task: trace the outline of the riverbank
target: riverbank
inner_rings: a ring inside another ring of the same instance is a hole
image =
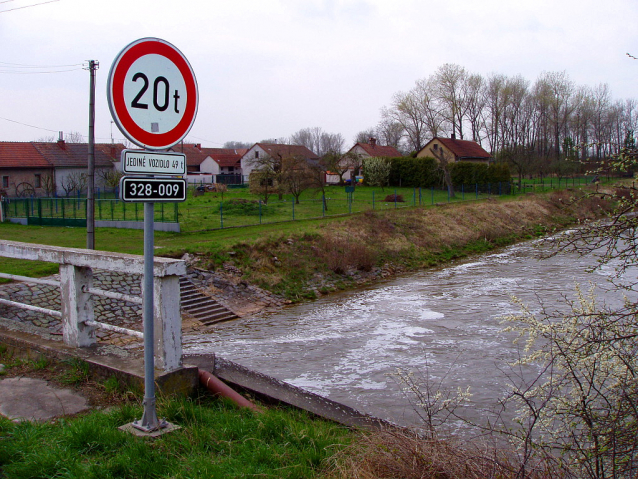
[[[435,266],[473,254],[481,253],[599,217],[609,210],[612,204],[598,197],[588,197],[581,190],[563,190],[544,195],[535,195],[458,204],[445,204],[424,208],[412,208],[396,211],[371,211],[328,223],[319,228],[299,222],[296,229],[283,232],[270,229],[251,241],[207,245],[182,256],[191,268],[193,280],[241,315],[249,315],[266,309],[304,300],[310,300],[337,291],[350,289],[407,272]],[[170,256],[178,256],[181,252],[175,251]]]

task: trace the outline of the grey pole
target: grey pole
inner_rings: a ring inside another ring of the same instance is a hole
[[[154,202],[144,203],[144,263],[143,286],[143,308],[144,342],[145,384],[144,412],[141,420],[132,422],[132,426],[147,433],[166,427],[167,422],[158,420],[156,412],[156,405],[154,375],[154,286],[153,276],[154,256]]]
[[[90,59],[88,68],[90,72],[90,91],[89,114],[88,156],[88,175],[87,198],[87,209],[86,213],[87,225],[87,249],[95,249],[95,239],[94,235],[95,221],[94,217],[95,207],[94,197],[95,179],[95,142],[94,137],[95,109],[95,72],[100,64],[96,61]]]

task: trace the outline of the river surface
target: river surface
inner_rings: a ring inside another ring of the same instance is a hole
[[[418,426],[420,421],[410,401],[395,378],[397,368],[410,371],[444,389],[470,388],[475,411],[492,406],[506,393],[512,372],[506,364],[519,356],[518,346],[513,344],[513,333],[503,333],[502,316],[519,311],[511,298],[519,297],[534,310],[539,310],[539,300],[550,310],[564,308],[564,296],[573,299],[576,283],[587,289],[592,282],[609,305],[620,300],[620,294],[604,292],[613,269],[606,267],[591,273],[586,270],[597,263],[593,256],[580,258],[572,254],[564,254],[548,259],[539,259],[544,247],[535,242],[527,242],[439,269],[407,275],[363,289],[326,296],[312,302],[291,306],[278,312],[223,324],[212,334],[184,338],[184,352],[211,351],[251,368],[351,406],[359,410],[403,425]]]

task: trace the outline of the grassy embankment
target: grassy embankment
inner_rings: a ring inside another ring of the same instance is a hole
[[[311,299],[317,296],[402,272],[428,267],[539,235],[600,214],[609,205],[596,197],[575,203],[572,199],[583,194],[578,190],[561,190],[541,195],[527,195],[474,202],[453,203],[434,206],[369,211],[350,216],[178,234],[157,232],[155,236],[156,254],[163,256],[180,257],[185,253],[196,255],[202,268],[220,271],[229,266],[241,271],[241,279],[292,300]],[[29,242],[81,248],[85,245],[85,230],[80,228],[22,226],[6,223],[0,225],[0,238]],[[100,228],[96,233],[96,249],[142,254],[143,231]],[[57,265],[0,259],[0,271],[39,276],[57,272]]]

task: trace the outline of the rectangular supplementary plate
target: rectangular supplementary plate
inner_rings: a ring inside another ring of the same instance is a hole
[[[153,177],[147,178],[135,176],[131,177],[123,176],[120,181],[120,199],[127,202],[182,202],[186,200],[186,180],[182,178],[160,177]]]
[[[157,152],[145,150],[123,150],[121,154],[122,170],[125,174],[164,175],[186,175],[186,155],[182,153],[166,152]]]

